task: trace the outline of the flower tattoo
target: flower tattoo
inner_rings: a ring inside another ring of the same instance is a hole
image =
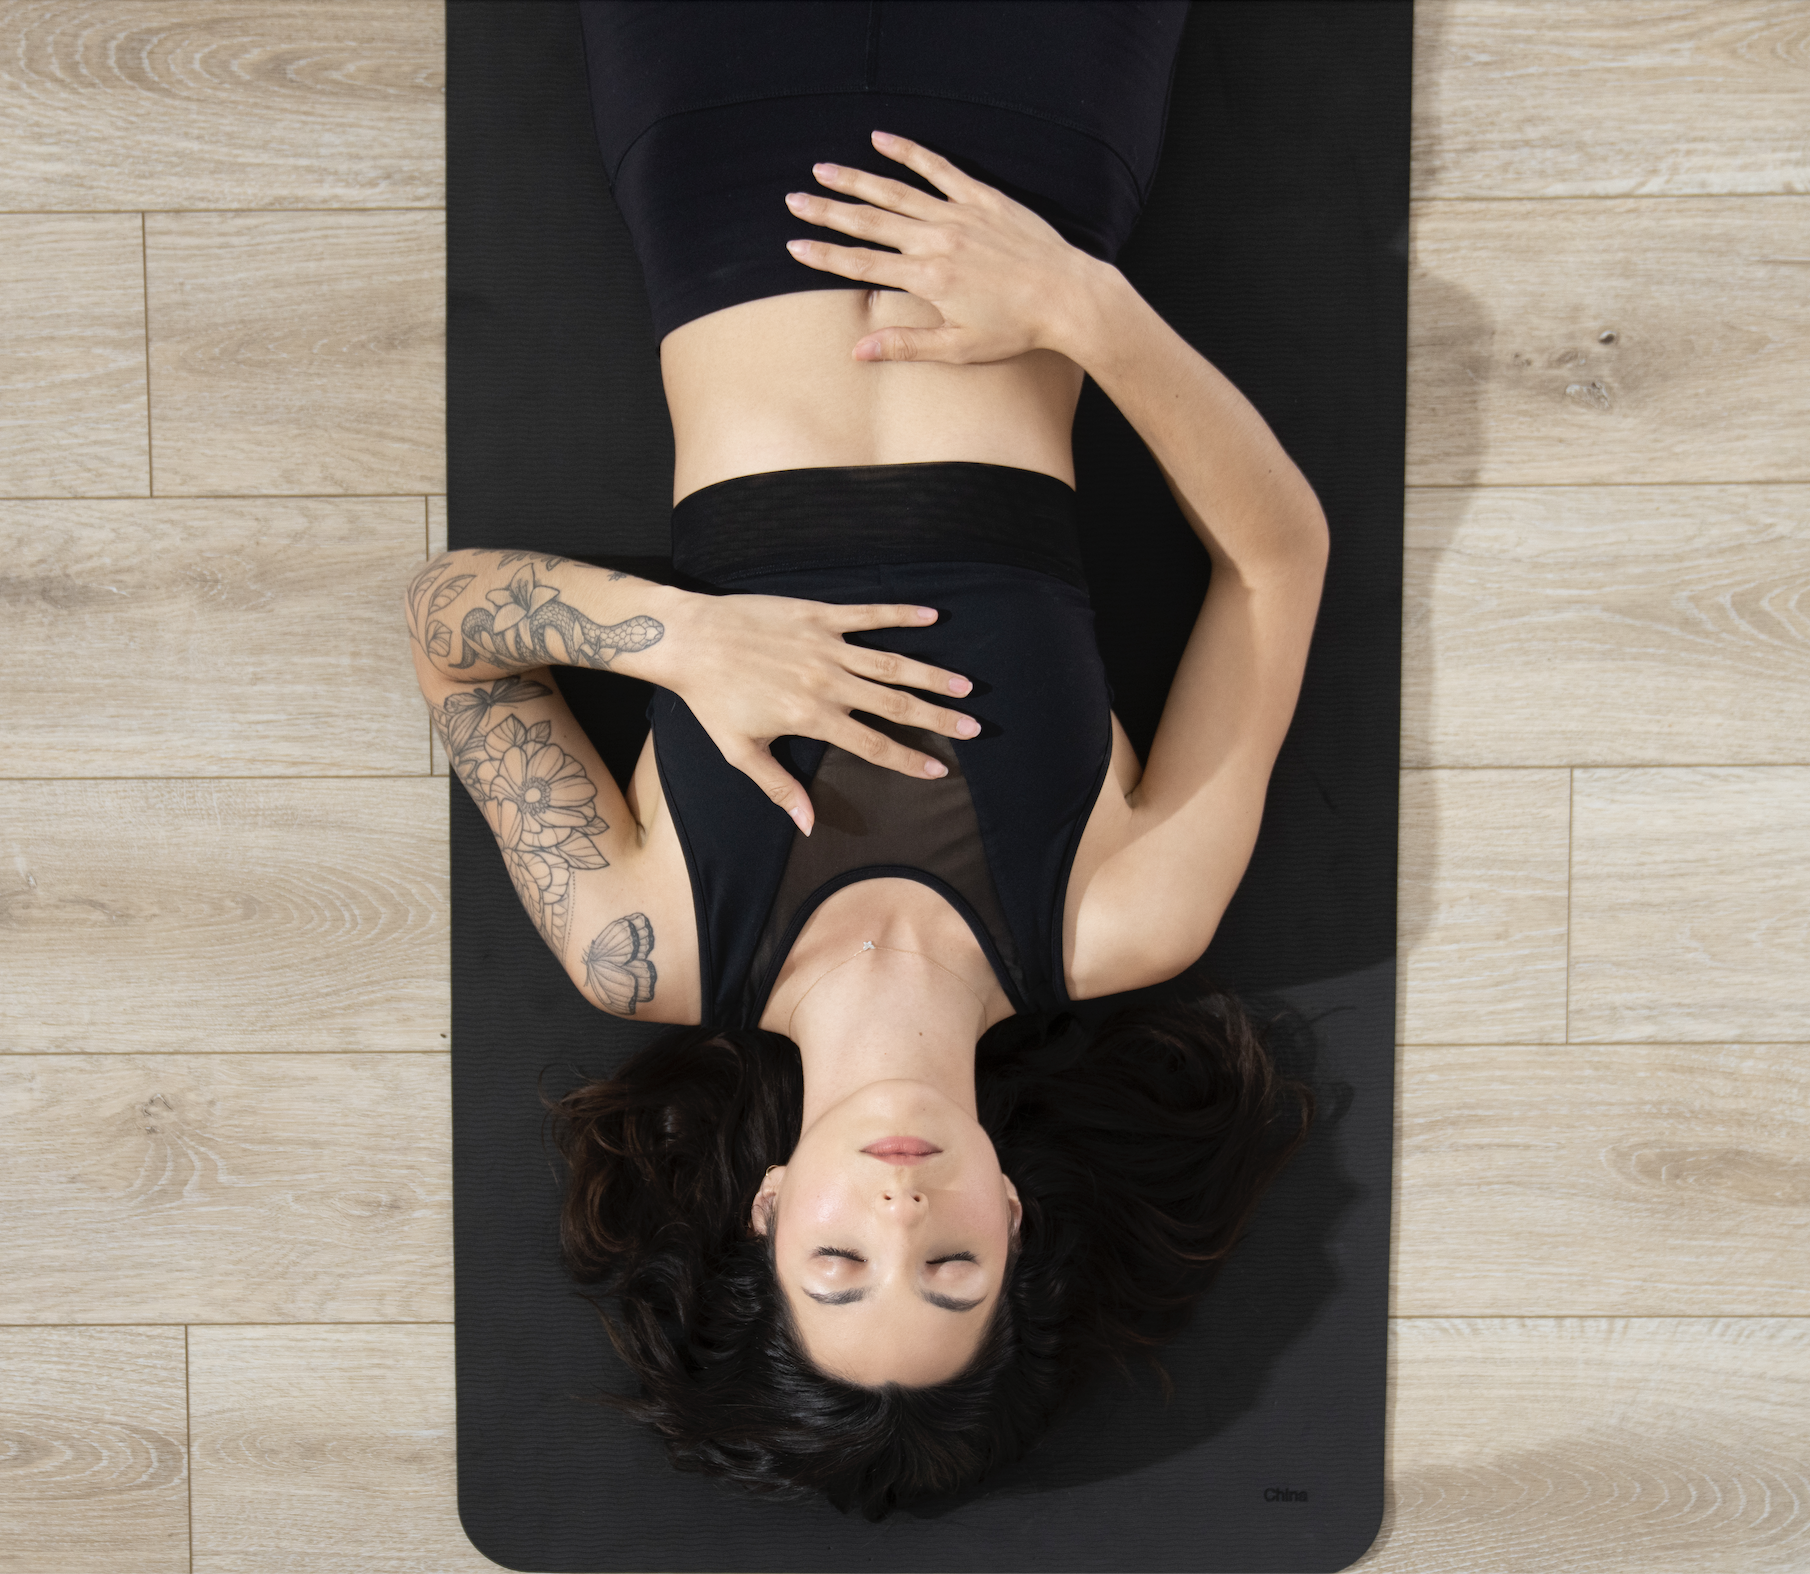
[[[429,655],[445,661],[451,670],[465,670],[484,658],[504,667],[545,663],[609,670],[617,656],[646,650],[664,638],[665,626],[655,618],[639,615],[605,627],[563,601],[559,587],[539,580],[535,565],[548,572],[568,560],[510,552],[499,557],[500,564],[528,557],[506,587],[486,592],[487,606],[467,610],[458,629],[463,643],[461,660],[451,660],[455,636],[449,623],[438,617],[473,584],[474,574],[453,574],[451,563],[435,562],[419,573],[409,587],[410,630]]]
[[[557,955],[563,955],[568,936],[572,872],[609,867],[596,839],[610,827],[595,811],[596,789],[581,763],[551,741],[552,721],[528,725],[512,714],[486,729],[488,715],[499,707],[546,695],[550,690],[538,682],[513,677],[450,697],[436,717],[450,760],[495,835],[510,876],[525,907]]]
[[[583,762],[553,742],[554,720],[525,721],[512,710],[553,696],[550,685],[520,673],[546,663],[608,670],[618,655],[646,650],[664,638],[664,625],[642,614],[605,627],[562,600],[561,587],[539,576],[578,566],[544,554],[464,552],[431,562],[415,575],[406,592],[410,637],[443,674],[485,662],[509,674],[487,682],[464,682],[429,709],[453,769],[490,826],[522,904],[562,964],[570,938],[576,872],[609,868],[600,840],[611,827],[597,812],[597,790]],[[586,993],[606,1009],[629,1016],[653,996],[657,976],[650,956],[655,935],[645,913],[614,919],[583,951]],[[461,618],[457,606],[479,577],[457,568],[490,564],[489,586],[516,564],[506,583],[470,597]]]
[[[532,563],[519,568],[507,588],[489,591],[486,598],[493,610],[475,608],[465,614],[460,630],[464,645],[464,659],[449,665],[464,669],[485,656],[506,663],[527,660],[608,669],[619,654],[639,652],[658,642],[665,632],[661,622],[642,615],[606,627],[591,620],[561,600],[558,587],[538,581]]]

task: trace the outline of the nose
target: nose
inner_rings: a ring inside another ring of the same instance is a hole
[[[923,1191],[902,1180],[891,1180],[882,1186],[880,1194],[883,1204],[894,1210],[927,1207],[927,1200]]]

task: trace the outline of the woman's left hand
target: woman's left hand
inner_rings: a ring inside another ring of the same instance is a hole
[[[811,223],[896,249],[901,255],[813,240],[788,242],[793,257],[811,267],[867,284],[897,287],[931,303],[944,318],[937,328],[888,327],[867,335],[855,345],[855,359],[971,364],[1006,360],[1034,349],[1061,349],[1064,325],[1095,271],[1106,266],[1068,243],[1040,216],[913,141],[876,131],[872,141],[881,153],[919,174],[944,194],[942,200],[895,180],[838,165],[817,164],[813,172],[822,186],[863,200],[850,204],[800,192],[787,197],[790,211]]]

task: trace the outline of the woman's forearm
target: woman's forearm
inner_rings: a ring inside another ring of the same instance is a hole
[[[1050,344],[1081,366],[1136,429],[1167,476],[1190,523],[1218,566],[1229,567],[1244,580],[1297,573],[1302,563],[1325,555],[1324,518],[1313,490],[1254,407],[1222,373],[1183,340],[1110,264],[1087,259],[1062,303]]]
[[[617,671],[659,683],[669,681],[672,647],[666,640],[672,624],[683,619],[692,594],[557,556],[463,548],[436,556],[413,578],[405,595],[410,632],[431,666],[453,681],[485,681],[551,664]]]
[[[769,753],[768,744],[782,735],[821,739],[887,768],[917,777],[946,774],[941,760],[853,719],[858,710],[952,737],[971,737],[978,725],[963,713],[904,692],[910,687],[945,698],[969,694],[971,682],[959,674],[846,640],[848,633],[920,626],[935,620],[935,610],[897,604],[829,604],[758,594],[701,595],[542,553],[465,549],[435,557],[411,580],[404,598],[419,674],[430,705],[442,706],[450,685],[488,684],[512,674],[560,664],[606,670],[649,681],[678,695],[730,764],[743,771],[808,833],[813,817],[807,792]]]

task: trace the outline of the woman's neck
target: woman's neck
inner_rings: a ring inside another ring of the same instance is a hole
[[[876,948],[826,977],[796,1014],[793,1036],[800,1048],[804,1082],[802,1125],[807,1130],[821,1114],[873,1082],[909,1079],[930,1085],[969,1115],[977,1113],[974,1079],[975,1044],[985,1028],[986,1012],[970,989],[920,956]]]
[[[804,1076],[803,1126],[808,1129],[820,1114],[874,1081],[911,1080],[931,1085],[970,1115],[975,1114],[974,1057],[976,1041],[991,1023],[1011,1014],[1011,1008],[972,932],[942,897],[910,881],[874,880],[839,891],[812,915],[781,972],[762,1024],[788,1033],[799,1046]],[[906,891],[881,890],[898,884],[914,888]]]

